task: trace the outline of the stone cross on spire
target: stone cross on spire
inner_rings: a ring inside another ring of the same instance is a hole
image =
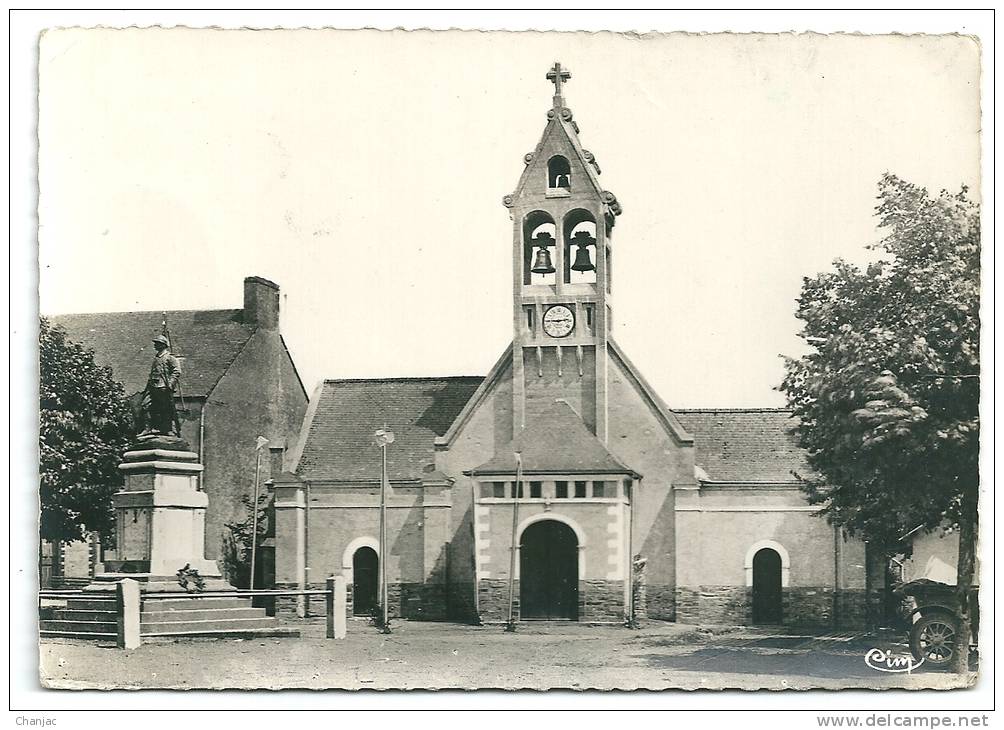
[[[561,98],[563,82],[568,81],[571,77],[571,73],[563,68],[560,63],[556,61],[553,67],[546,73],[546,78],[554,84],[555,88],[554,101],[556,106],[562,106]]]

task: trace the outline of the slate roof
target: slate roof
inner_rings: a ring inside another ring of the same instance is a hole
[[[694,437],[696,465],[707,473],[707,480],[713,482],[740,482],[789,483],[797,481],[791,471],[807,476],[813,474],[805,459],[805,452],[799,447],[790,431],[796,423],[788,409],[674,409],[677,418]]]
[[[321,389],[296,471],[299,478],[307,480],[368,481],[380,479],[380,451],[374,444],[374,431],[387,425],[393,432],[396,441],[388,451],[388,475],[391,480],[441,480],[434,466],[435,438],[444,434],[483,380],[483,376],[457,376],[452,377],[349,380],[326,380]]]
[[[388,474],[395,481],[438,481],[443,476],[435,471],[435,438],[444,435],[483,381],[482,375],[432,378],[325,380],[314,402],[316,410],[308,425],[306,438],[296,471],[297,478],[315,481],[377,481],[380,476],[379,450],[373,443],[374,432],[386,424],[395,434],[395,445],[388,450]],[[811,475],[804,454],[789,431],[795,425],[790,411],[782,409],[675,409],[671,412],[694,438],[696,462],[707,482],[785,484],[796,482],[791,472]],[[543,473],[604,473],[633,474],[633,470],[613,456],[589,430],[568,403],[556,402],[544,420],[551,424],[546,431],[538,432],[532,422],[520,439],[524,471]],[[515,473],[515,460],[512,445],[472,471],[476,473]],[[555,433],[562,433],[561,448],[556,448],[552,442]]]
[[[166,317],[172,341],[172,352],[182,357],[182,390],[185,397],[207,396],[254,332],[255,326],[243,323],[243,309],[196,310],[72,314],[47,317],[50,322],[63,328],[70,339],[94,351],[96,363],[111,367],[115,379],[124,385],[127,396],[140,391],[146,386],[151,362],[155,353],[151,339],[162,332],[162,323]]]
[[[589,429],[570,405],[563,401],[555,401],[533,420],[513,442],[498,451],[494,457],[471,472],[481,474],[514,474],[516,470],[516,451],[520,451],[524,473],[553,474],[625,474],[636,475],[634,471],[615,458]]]

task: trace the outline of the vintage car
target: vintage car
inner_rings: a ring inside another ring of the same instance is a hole
[[[895,589],[895,594],[904,599],[907,619],[910,623],[909,643],[915,659],[935,668],[949,667],[955,655],[956,640],[961,622],[957,589],[952,585],[923,578],[902,584]],[[977,642],[979,622],[978,588],[973,586],[970,596],[972,627],[970,647],[975,650]]]

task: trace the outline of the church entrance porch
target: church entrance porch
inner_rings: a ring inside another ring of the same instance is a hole
[[[476,614],[484,623],[503,623],[508,619],[510,589],[509,570],[513,544],[516,550],[512,587],[513,615],[517,621],[576,621],[584,623],[624,623],[628,610],[628,567],[630,520],[629,496],[623,482],[599,474],[585,478],[542,477],[531,473],[525,483],[524,495],[517,499],[515,481],[496,478],[479,483],[474,508],[474,547],[476,570]]]
[[[578,619],[578,543],[575,533],[568,525],[552,520],[544,520],[528,526],[523,533],[520,545],[520,614],[522,619]]]

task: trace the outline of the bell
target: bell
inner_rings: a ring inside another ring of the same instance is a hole
[[[542,246],[536,253],[535,260],[530,272],[537,274],[551,274],[556,271],[552,263],[551,256],[547,248]]]
[[[589,245],[595,245],[595,240],[587,232],[581,231],[573,236],[573,240],[577,245],[575,259],[571,266],[572,270],[581,272],[594,271],[595,267],[591,260],[588,248]]]

